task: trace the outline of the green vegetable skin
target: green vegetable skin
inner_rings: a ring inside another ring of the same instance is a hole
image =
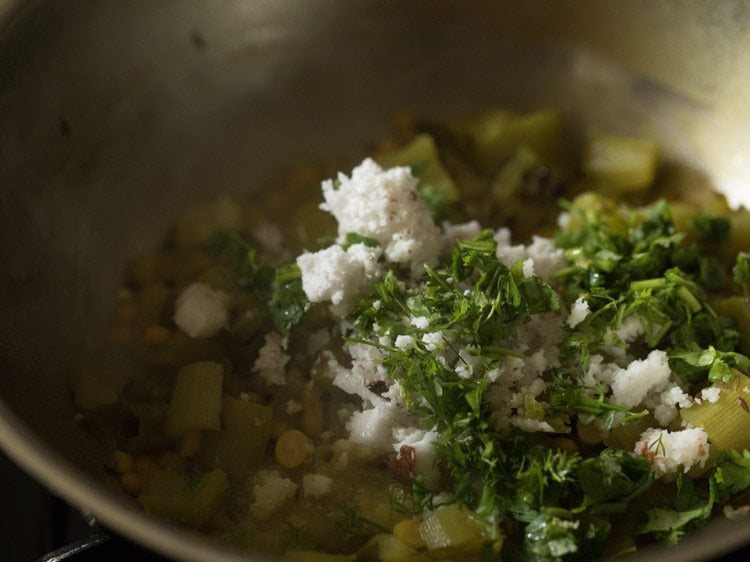
[[[483,525],[475,520],[475,516],[465,508],[455,504],[437,508],[434,513],[425,519],[420,528],[420,532],[428,548],[433,551],[432,556],[447,558],[480,552],[485,539]]]
[[[380,164],[386,168],[399,165],[405,165],[411,167],[413,172],[422,181],[422,189],[434,190],[435,195],[440,197],[448,203],[454,203],[459,200],[460,195],[455,183],[441,162],[436,144],[433,138],[426,134],[419,134],[410,144],[395,152],[385,154],[378,158]]]
[[[386,349],[385,363],[415,412],[441,432],[440,451],[449,471],[456,498],[490,520],[500,514],[526,527],[525,551],[538,560],[596,556],[604,550],[611,529],[610,514],[625,512],[630,502],[646,493],[655,481],[648,463],[623,451],[605,448],[599,458],[556,458],[554,452],[542,461],[527,453],[507,452],[508,445],[489,429],[493,426],[483,404],[484,380],[459,380],[417,342],[413,350]],[[706,291],[716,288],[723,273],[719,264],[698,246],[687,244],[672,223],[669,207],[663,202],[644,210],[630,211],[603,197],[583,194],[570,205],[571,225],[558,234],[557,244],[566,249],[569,265],[558,277],[566,304],[585,293],[593,312],[576,330],[570,331],[562,349],[570,356],[578,356],[584,373],[591,355],[609,346],[624,346],[610,337],[630,314],[640,315],[647,346],[667,348],[676,371],[687,383],[700,386],[709,381],[729,379],[729,368],[747,361],[734,351],[739,339],[730,319],[717,316],[708,303]],[[475,344],[479,356],[503,358],[514,350],[492,351],[491,342],[531,315],[558,309],[556,293],[538,280],[524,281],[494,261],[495,245],[486,232],[474,241],[460,242],[454,251],[451,266],[443,271],[428,270],[425,284],[412,292],[389,275],[355,313],[356,341],[366,341],[375,325],[381,333],[411,333],[401,318],[427,314],[432,329]],[[642,432],[659,424],[644,412],[628,412],[578,384],[576,373],[560,372],[554,380],[547,416],[537,401],[524,398],[529,417],[561,423],[548,415],[553,412],[569,416],[571,411],[597,417],[612,431],[611,445],[630,451]],[[604,185],[611,194],[647,190],[656,175],[656,147],[647,140],[600,136],[589,143],[583,166],[588,178]],[[515,169],[492,163],[487,153],[513,153],[501,140],[508,129],[508,114],[494,114],[478,129],[483,133],[476,136],[483,165],[502,170],[494,183],[497,195],[514,189],[502,187],[520,181]],[[640,514],[651,523],[642,525],[640,532],[668,541],[709,516],[713,505],[669,514],[668,534],[658,511]],[[719,217],[696,217],[694,224],[706,244],[719,242],[728,236],[729,221]],[[721,429],[707,427],[710,435],[737,434],[737,424],[719,422]],[[582,493],[583,502],[573,510],[559,507]],[[462,291],[457,284],[471,277],[474,291]],[[544,137],[522,136],[521,147]],[[736,439],[728,444],[742,449],[748,445]],[[527,152],[526,160],[534,165],[535,152]],[[734,267],[739,281],[744,261]],[[521,150],[510,163],[520,166]],[[748,430],[748,420],[733,418]],[[711,361],[694,360],[709,354]]]
[[[223,400],[223,412],[224,430],[206,433],[200,459],[201,466],[205,469],[223,468],[229,476],[238,479],[246,475],[251,468],[260,464],[268,442],[272,419],[272,411],[269,407],[245,401],[226,395]]]
[[[204,475],[192,478],[182,474],[164,471],[154,472],[139,499],[146,511],[188,526],[198,528],[209,519],[218,508],[229,485],[226,475],[222,470],[216,469]]]
[[[536,560],[556,560],[568,556],[591,557],[605,550],[612,523],[611,514],[624,513],[630,504],[649,490],[655,480],[647,462],[626,452],[606,449],[597,457],[582,458],[542,449],[522,452],[492,431],[490,415],[483,400],[485,379],[459,379],[417,341],[412,349],[385,348],[385,363],[414,411],[441,432],[439,448],[451,476],[456,499],[478,512],[487,524],[485,543],[500,548],[499,529],[489,522],[499,516],[525,528],[525,551]],[[577,328],[570,331],[562,349],[570,357],[580,357],[579,376],[587,369],[590,355],[612,345],[624,345],[609,337],[630,314],[639,314],[648,346],[669,348],[676,372],[691,384],[702,386],[709,381],[726,381],[730,365],[746,365],[746,358],[731,350],[738,342],[733,326],[713,313],[700,280],[704,258],[696,248],[683,246],[683,238],[672,226],[668,206],[662,203],[640,211],[628,211],[600,198],[582,197],[569,207],[573,225],[558,235],[558,244],[568,250],[569,266],[558,275],[568,303],[580,294],[589,294],[592,313]],[[426,313],[432,329],[449,334],[452,339],[471,342],[490,365],[515,352],[490,345],[535,314],[557,311],[559,304],[554,290],[537,278],[525,279],[517,267],[507,269],[495,259],[495,244],[488,232],[473,240],[458,243],[446,270],[429,270],[421,288],[409,289],[390,274],[354,314],[357,341],[366,341],[373,329],[408,334],[410,329],[403,319]],[[565,428],[570,411],[597,417],[617,434],[619,423],[635,423],[647,413],[630,413],[577,383],[575,372],[560,370],[554,378],[547,407],[565,418],[543,417]],[[677,509],[641,511],[641,517],[648,520],[638,531],[668,542],[709,517],[714,504],[703,501],[702,491],[686,508],[677,491]],[[710,436],[747,435],[736,431],[750,420],[733,417],[736,423],[706,424]],[[612,444],[631,447],[642,431],[657,424],[643,426],[637,434],[613,436]],[[591,213],[592,202],[601,209],[611,209],[612,217]],[[539,418],[539,402],[527,400],[526,408]],[[464,280],[471,278],[474,290],[461,289]],[[748,446],[736,439],[727,444],[729,448]],[[578,507],[561,508],[581,495]],[[727,351],[716,351],[710,342],[715,342]],[[422,536],[430,544],[428,526]]]
[[[213,362],[199,362],[184,366],[178,372],[169,409],[165,426],[165,432],[169,435],[176,435],[193,430],[203,430],[207,429],[216,430],[220,429],[221,400],[223,373],[224,369],[221,364]]]
[[[299,561],[580,560],[630,552],[652,542],[673,543],[750,487],[750,395],[749,325],[750,256],[726,248],[747,249],[750,229],[746,211],[726,215],[719,204],[703,212],[659,201],[640,208],[623,202],[649,200],[658,169],[658,150],[649,140],[600,135],[589,140],[576,173],[559,112],[543,109],[525,116],[498,110],[457,125],[426,123],[404,147],[375,157],[383,166],[408,165],[419,180],[418,188],[436,219],[461,219],[467,209],[483,219],[512,216],[526,223],[513,232],[529,233],[554,221],[552,210],[560,196],[568,218],[553,238],[565,256],[565,266],[550,280],[527,274],[521,261],[508,267],[499,260],[492,230],[460,242],[415,285],[401,268],[392,266],[348,318],[352,330],[334,336],[327,349],[341,362],[349,361],[339,348],[356,343],[377,347],[391,379],[398,381],[406,406],[425,430],[436,429],[440,477],[432,483],[407,465],[405,483],[384,475],[378,465],[387,465],[398,476],[396,455],[378,456],[361,447],[348,450],[348,469],[335,467],[336,438],[346,436],[341,410],[360,408],[332,386],[329,363],[305,352],[315,330],[337,324],[321,306],[308,303],[297,264],[267,265],[256,246],[237,234],[218,233],[204,249],[208,265],[180,284],[196,278],[230,294],[234,307],[228,328],[211,340],[191,340],[178,331],[158,349],[148,349],[144,359],[164,378],[153,388],[133,379],[132,368],[101,369],[110,359],[79,367],[72,388],[82,411],[103,411],[121,402],[149,432],[129,438],[133,454],[181,453],[175,468],[137,471],[144,484],[137,498],[149,512],[226,537],[226,543],[246,548],[258,546]],[[704,402],[681,410],[669,429],[679,430],[682,421],[705,428],[712,444],[708,466],[658,482],[648,459],[631,454],[643,431],[660,426],[651,411],[614,404],[606,388],[588,387],[583,381],[595,355],[614,356],[613,349],[640,359],[653,349],[666,350],[671,370],[692,397],[713,384],[723,389],[717,403]],[[591,310],[575,327],[564,326],[558,362],[547,366],[542,392],[521,391],[517,407],[528,421],[544,425],[549,433],[527,433],[499,424],[491,403],[491,383],[483,374],[531,354],[518,336],[532,323],[565,314],[582,294]],[[300,488],[270,521],[259,524],[247,514],[257,470],[271,468],[300,485],[303,474],[319,472],[333,476],[333,490],[321,499],[307,497]],[[267,333],[274,331],[288,339],[287,385],[280,391],[247,374]],[[284,469],[273,461],[274,442],[288,428],[305,428],[315,447],[301,466]],[[464,350],[481,376],[459,376],[424,340],[411,318],[426,317],[431,332],[442,332],[441,350]],[[141,298],[164,309],[168,279],[137,279],[147,290]],[[402,541],[390,528],[404,517],[421,520],[415,545]],[[644,332],[636,342],[621,341],[616,332],[636,315]],[[347,232],[342,246],[378,246],[378,240]],[[391,344],[394,335],[413,336],[414,345],[406,348]],[[158,320],[161,314],[145,311],[146,325]],[[154,439],[152,426],[164,423],[163,434]],[[328,441],[318,437],[324,428],[335,436]],[[594,185],[601,193],[581,191]]]
[[[721,393],[717,402],[713,403],[707,401],[682,411],[681,415],[683,419],[697,427],[703,427],[709,435],[714,456],[726,451],[750,449],[750,432],[737,430],[747,428],[750,418],[750,378],[736,371],[734,377]]]
[[[588,177],[616,193],[622,193],[647,189],[653,182],[655,176],[657,164],[657,151],[655,143],[645,139],[609,136],[598,136],[590,140],[586,148],[583,164],[583,170]]]

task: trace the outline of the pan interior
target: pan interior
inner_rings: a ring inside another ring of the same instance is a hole
[[[62,366],[77,352],[94,349],[109,314],[114,292],[127,259],[155,243],[186,204],[223,192],[248,194],[274,188],[288,165],[299,160],[356,160],[388,129],[392,113],[405,109],[440,118],[498,106],[526,110],[555,105],[580,135],[593,127],[654,137],[670,156],[703,173],[736,204],[750,201],[750,194],[742,188],[750,173],[745,123],[750,122],[750,58],[747,5],[738,0],[709,5],[697,2],[522,2],[455,4],[359,2],[227,1],[73,0],[66,2],[0,2],[0,249],[1,276],[0,355],[0,435],[4,447],[39,478],[121,530],[188,560],[204,552],[180,545],[176,530],[164,547],[161,526],[151,528],[103,470],[104,448],[76,423]]]

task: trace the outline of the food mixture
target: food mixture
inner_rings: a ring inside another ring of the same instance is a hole
[[[179,219],[160,249],[133,262],[118,294],[115,318],[103,349],[72,368],[72,387],[81,422],[104,438],[113,451],[108,469],[147,512],[199,530],[235,548],[265,552],[298,561],[575,560],[620,556],[654,543],[672,544],[713,517],[739,517],[748,512],[750,479],[750,333],[750,212],[734,210],[692,175],[660,162],[656,145],[647,139],[593,134],[579,151],[572,149],[557,111],[545,110],[523,115],[499,111],[452,123],[401,117],[396,137],[349,171],[322,182],[322,203],[311,171],[303,169],[260,204],[244,207],[225,199],[192,210]]]

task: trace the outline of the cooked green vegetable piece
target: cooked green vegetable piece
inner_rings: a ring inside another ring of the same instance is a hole
[[[425,543],[430,551],[438,551],[433,554],[438,557],[456,557],[481,551],[482,546],[486,539],[484,533],[484,526],[476,520],[476,515],[464,507],[456,504],[441,506],[423,521],[420,527],[420,533]]]
[[[604,444],[609,448],[623,450],[628,452],[633,450],[636,442],[640,439],[641,434],[650,428],[657,427],[658,423],[652,414],[647,415],[633,420],[629,423],[619,425],[611,429],[603,439]]]
[[[168,435],[177,436],[188,431],[201,430],[220,430],[220,417],[222,402],[222,385],[224,373],[224,366],[219,363],[206,361],[189,364],[181,368],[176,376],[174,388],[165,426],[165,431]]]
[[[530,148],[544,164],[564,164],[568,156],[561,117],[558,111],[551,109],[544,109],[529,114],[519,115],[504,111],[495,111],[479,116],[468,124],[468,131],[475,143],[475,155],[477,162],[486,172],[493,174],[501,168],[510,154],[522,147]]]
[[[420,553],[397,538],[392,535],[381,534],[374,537],[358,552],[354,559],[355,562],[429,562],[432,558]]]
[[[526,394],[523,398],[524,410],[524,417],[535,420],[542,420],[545,418],[546,412],[543,406],[530,394]]]
[[[226,395],[223,399],[223,412],[224,430],[205,433],[200,459],[201,466],[205,469],[222,468],[231,478],[238,479],[244,476],[254,466],[261,464],[270,433],[273,412],[270,407],[239,399]]]
[[[228,488],[229,484],[225,473],[219,468],[201,476],[190,476],[184,473],[161,471],[156,471],[151,475],[138,499],[147,511],[173,521],[197,528],[207,521],[217,510]]]
[[[616,556],[652,541],[674,542],[727,502],[746,500],[750,477],[750,359],[738,352],[750,352],[750,211],[731,212],[724,198],[664,168],[656,185],[658,153],[651,140],[601,135],[589,139],[581,170],[573,170],[559,112],[544,110],[524,115],[496,110],[463,124],[411,120],[408,145],[375,158],[385,167],[408,165],[435,223],[448,219],[442,239],[433,225],[410,224],[396,212],[375,217],[376,204],[322,213],[318,203],[301,192],[318,180],[318,170],[303,166],[284,189],[270,190],[268,203],[247,211],[258,219],[284,214],[278,231],[261,223],[253,233],[264,250],[228,229],[246,227],[241,208],[227,201],[187,216],[159,252],[136,262],[119,299],[111,341],[146,367],[135,374],[106,356],[74,375],[74,398],[92,421],[117,416],[113,463],[123,488],[152,513],[204,531],[235,547],[310,562],[490,562],[558,562]],[[343,280],[326,274],[305,278],[324,292],[368,294],[342,322],[327,298],[310,304],[293,255],[332,244],[381,246],[366,224],[395,230],[392,237],[412,259],[424,251],[429,268],[407,268],[388,251],[357,274],[357,259],[342,267]],[[192,339],[169,323],[170,303],[179,289],[198,280],[227,293],[227,327],[212,339]],[[413,178],[381,190],[383,177],[366,176],[360,186],[393,203],[400,196],[415,199]],[[711,447],[708,461],[684,474],[678,468],[706,458],[702,429],[674,435],[689,424],[705,428]],[[670,429],[637,455],[632,452],[646,429]],[[642,202],[661,197],[678,199],[633,208],[621,201]],[[552,202],[577,195],[560,215]],[[285,371],[285,386],[273,386],[275,372]],[[478,231],[472,218],[501,231]],[[290,209],[289,188],[301,202]],[[344,235],[335,239],[334,214]],[[544,239],[558,224],[555,241]],[[350,187],[334,179],[334,190]],[[578,193],[589,186],[602,193]]]
[[[272,409],[267,406],[227,395],[224,395],[223,402],[222,417],[225,430],[234,433],[247,433],[251,431],[262,433],[269,431],[272,414]]]
[[[750,378],[736,371],[732,371],[733,378],[729,383],[720,385],[721,390],[717,401],[713,403],[706,400],[689,408],[680,411],[681,418],[694,426],[704,428],[708,434],[711,445],[711,455],[715,458],[718,453],[735,449],[737,450],[750,449]]]
[[[602,184],[605,188],[610,189],[615,193],[626,193],[646,189],[653,183],[656,172],[658,158],[656,145],[652,140],[630,137],[606,136],[594,136],[587,145],[583,161],[583,170],[588,177]]]
[[[524,186],[524,179],[532,172],[538,168],[540,164],[538,156],[530,149],[522,147],[509,156],[507,161],[499,171],[492,183],[491,190],[494,199],[501,204],[513,205],[521,194]]]
[[[179,367],[186,364],[201,361],[217,361],[226,355],[225,349],[216,340],[206,338],[194,339],[178,329],[165,344],[154,348],[149,355],[149,359],[153,364],[161,366]]]
[[[497,173],[490,177],[488,189],[484,189],[484,200],[481,204],[488,209],[483,213],[491,217],[495,217],[511,228],[517,240],[525,239],[533,235],[549,235],[559,213],[557,206],[553,204],[564,192],[564,185],[567,177],[555,167],[541,159],[534,150],[526,146],[520,146],[507,157]]]
[[[424,190],[428,186],[439,194],[446,203],[455,203],[459,197],[459,192],[454,181],[441,162],[434,139],[426,133],[418,134],[408,145],[393,152],[387,152],[377,157],[378,163],[385,168],[396,166],[408,166],[412,169],[412,173],[420,180],[420,190]]]

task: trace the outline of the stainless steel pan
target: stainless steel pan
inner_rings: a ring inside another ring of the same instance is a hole
[[[436,117],[499,106],[527,109],[556,104],[578,132],[594,127],[649,134],[665,146],[668,155],[701,170],[735,202],[750,201],[750,134],[750,3],[679,1],[428,2],[249,0],[0,0],[0,388],[0,444],[17,462],[51,488],[118,531],[172,557],[187,560],[235,560],[232,554],[191,534],[146,517],[103,471],[104,448],[76,424],[61,368],[74,352],[95,347],[125,260],[155,241],[188,200],[221,191],[247,192],[273,188],[286,163],[299,158],[362,157],[369,141],[385,132],[392,112],[409,108]],[[643,559],[694,560],[707,558],[750,539],[749,520],[712,526],[669,553],[645,553]]]

